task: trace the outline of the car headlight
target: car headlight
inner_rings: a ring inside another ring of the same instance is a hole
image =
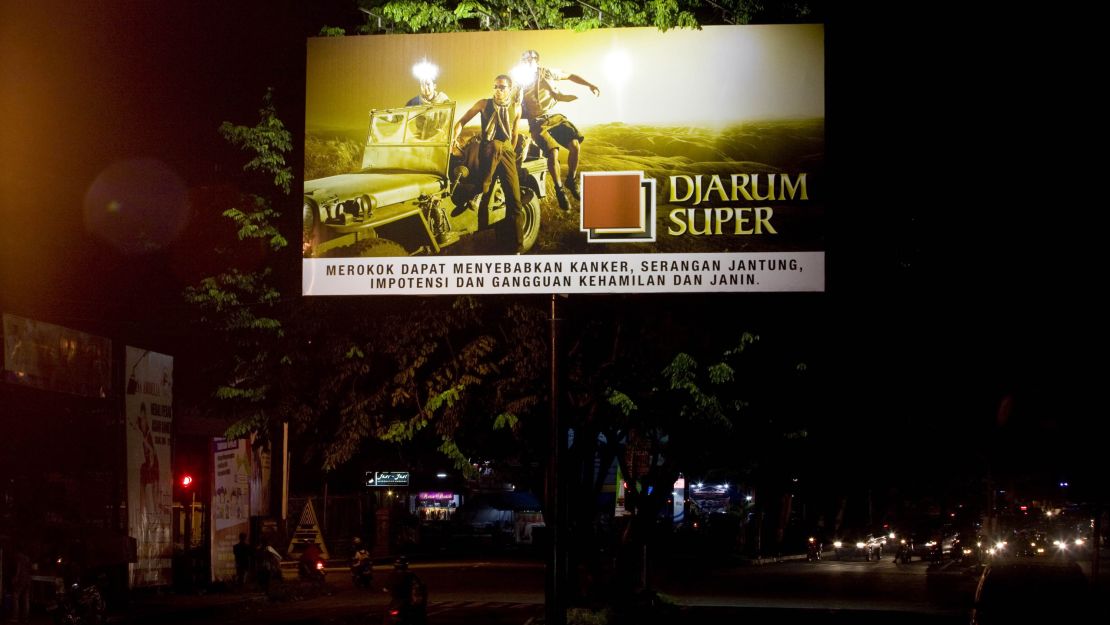
[[[840,548],[844,545],[843,544],[841,541],[835,541],[833,544],[835,548],[839,549]]]
[[[866,545],[866,543],[862,542],[857,542],[856,544],[856,548],[861,549],[865,547]]]

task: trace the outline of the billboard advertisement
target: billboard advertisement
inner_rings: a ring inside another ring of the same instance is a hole
[[[573,293],[824,290],[824,106],[824,31],[821,25],[709,26],[697,31],[641,28],[570,31],[521,31],[319,38],[308,41],[302,259],[304,295],[499,293]]]
[[[5,313],[2,317],[4,350],[3,367],[4,379],[11,383],[45,390],[69,393],[87,397],[107,398],[111,390],[111,340],[67,328]]]
[[[173,357],[129,346],[126,350],[125,365],[128,377],[125,399],[127,457],[127,500],[129,535],[135,537],[138,561],[130,565],[131,587],[169,585],[172,581],[172,484],[171,453],[172,443]]]

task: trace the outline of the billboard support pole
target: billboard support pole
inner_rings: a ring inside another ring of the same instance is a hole
[[[545,533],[549,541],[545,580],[545,625],[566,625],[565,587],[567,576],[566,566],[565,533],[566,518],[565,505],[559,492],[559,461],[562,447],[565,442],[559,418],[558,322],[557,295],[552,292],[550,307],[550,446],[546,474],[545,512],[553,517],[544,519],[548,529]]]
[[[282,487],[281,510],[282,529],[283,534],[287,527],[289,484],[289,463],[288,440],[288,422],[283,422],[282,439],[282,461],[283,465],[282,470]]]

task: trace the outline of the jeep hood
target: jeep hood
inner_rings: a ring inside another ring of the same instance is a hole
[[[417,198],[421,195],[438,193],[445,188],[446,181],[442,176],[425,173],[385,172],[368,172],[344,174],[304,182],[304,195],[315,200],[319,206],[364,196],[372,199],[374,207],[383,207]]]

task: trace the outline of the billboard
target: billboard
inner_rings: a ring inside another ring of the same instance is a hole
[[[106,398],[111,391],[111,340],[64,327],[4,313],[2,317],[3,325],[3,378],[11,383],[45,390],[69,393],[94,398]]]
[[[129,534],[136,539],[138,561],[130,565],[131,587],[169,585],[172,581],[172,481],[171,458],[172,440],[173,360],[171,356],[127,346],[125,365],[128,378],[125,399],[127,460],[127,502]]]
[[[646,28],[393,35],[309,39],[308,44],[302,258],[304,295],[499,293],[573,293],[824,290],[824,33],[822,25],[709,26],[697,31]]]

